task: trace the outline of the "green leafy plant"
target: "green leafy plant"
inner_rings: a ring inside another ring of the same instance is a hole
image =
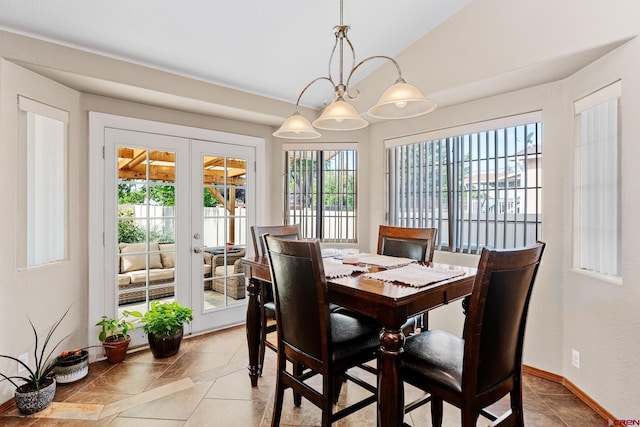
[[[110,341],[121,341],[127,339],[129,330],[135,329],[135,324],[130,319],[131,317],[140,318],[144,317],[140,311],[128,311],[124,310],[121,318],[111,318],[107,316],[102,316],[102,320],[95,324],[102,327],[98,337],[103,344],[108,337]]]
[[[136,225],[133,218],[134,214],[133,210],[127,209],[128,210],[119,211],[118,214],[119,219],[118,222],[118,243],[137,243],[144,242],[146,237],[145,229]]]
[[[193,314],[191,309],[181,305],[176,301],[169,303],[162,303],[158,301],[153,301],[149,310],[142,316],[143,329],[148,334],[150,333],[157,337],[170,336],[180,332],[184,324],[189,323],[193,320]]]
[[[56,357],[53,356],[59,346],[72,334],[67,335],[61,339],[49,350],[52,337],[59,326],[70,310],[70,306],[63,315],[50,328],[42,345],[42,348],[39,347],[39,340],[38,333],[30,319],[28,319],[34,334],[35,342],[33,357],[36,366],[32,368],[21,360],[15,357],[7,355],[0,355],[0,358],[3,358],[15,361],[26,370],[26,374],[22,375],[14,375],[10,376],[0,373],[2,377],[1,381],[7,380],[13,384],[16,388],[20,387],[17,382],[24,382],[22,391],[34,391],[39,390],[45,384],[56,365]]]

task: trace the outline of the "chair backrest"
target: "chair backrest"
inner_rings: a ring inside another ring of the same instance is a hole
[[[318,240],[286,240],[274,238],[267,234],[263,238],[269,259],[272,281],[275,291],[278,340],[278,352],[283,351],[286,355],[316,371],[326,371],[330,350],[331,337],[327,283],[325,278],[320,245]]]
[[[471,395],[477,396],[504,382],[519,377],[521,372],[523,341],[529,302],[538,267],[546,244],[538,241],[536,244],[524,248],[507,250],[488,248],[483,248],[478,266],[478,270],[474,283],[464,328],[465,347],[463,373],[463,389]]]
[[[435,240],[437,233],[437,228],[418,228],[400,227],[380,225],[379,229],[377,254],[402,257],[414,259],[421,262],[432,262],[433,258]]]
[[[263,235],[268,234],[275,237],[292,240],[296,240],[300,238],[300,226],[297,224],[295,225],[260,226],[252,226],[251,231],[254,248],[254,252],[256,256],[264,256],[266,253],[262,237]]]

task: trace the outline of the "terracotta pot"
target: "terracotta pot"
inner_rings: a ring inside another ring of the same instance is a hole
[[[103,345],[107,359],[109,362],[114,364],[122,362],[126,357],[127,352],[131,339],[129,335],[125,340],[121,334],[117,336],[112,336],[108,337],[104,340]]]
[[[40,390],[34,390],[32,384],[25,384],[17,388],[14,393],[16,405],[22,414],[29,415],[40,411],[50,405],[54,398],[56,390],[56,381],[52,378],[47,378],[41,386]]]
[[[183,328],[181,328],[179,332],[173,335],[158,337],[151,333],[148,334],[148,340],[151,351],[154,357],[158,359],[170,357],[178,353],[183,335]]]

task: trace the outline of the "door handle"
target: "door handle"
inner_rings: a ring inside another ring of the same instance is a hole
[[[202,251],[203,250],[199,247],[194,247],[193,250],[193,252],[197,254],[197,253],[201,253]]]

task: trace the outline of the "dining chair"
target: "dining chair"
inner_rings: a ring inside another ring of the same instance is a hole
[[[404,381],[430,394],[425,398],[407,405],[405,410],[409,411],[431,400],[432,425],[438,427],[442,426],[443,400],[461,409],[461,427],[476,426],[477,416],[482,415],[494,421],[499,418],[485,409],[508,394],[510,398],[510,410],[499,419],[506,425],[524,426],[524,419],[522,401],[522,352],[529,301],[541,258],[546,244],[538,241],[535,245],[517,249],[505,249],[483,248],[475,278],[462,338],[440,330],[431,330],[407,339],[401,363],[401,375]]]
[[[437,232],[437,228],[418,228],[379,225],[378,238],[377,254],[386,255],[413,259],[420,262],[429,263],[433,262],[433,257]],[[428,328],[428,313],[424,312],[410,318],[407,321],[402,327],[402,329],[406,335],[423,330]]]
[[[377,401],[377,387],[356,376],[348,370],[375,360],[379,346],[379,329],[376,323],[353,317],[344,312],[330,310],[327,283],[324,270],[319,240],[285,240],[275,238],[267,234],[263,238],[267,250],[276,303],[278,361],[272,426],[279,426],[285,390],[290,387],[294,394],[294,405],[299,406],[302,400],[295,395],[304,397],[322,410],[322,426],[326,426]],[[333,407],[341,386],[341,377],[354,382],[368,391],[365,396],[349,406],[333,412]],[[321,386],[316,383],[309,384],[309,380],[318,375],[322,377]]]
[[[277,352],[276,345],[267,339],[268,335],[276,332],[276,314],[273,290],[272,284],[267,283],[263,283],[258,298],[260,313],[260,334],[259,357],[259,367],[264,367],[265,351],[267,347]],[[293,225],[255,226],[251,226],[251,232],[255,256],[267,256],[262,236],[268,234],[274,237],[296,240],[300,238],[300,226],[297,224]]]

